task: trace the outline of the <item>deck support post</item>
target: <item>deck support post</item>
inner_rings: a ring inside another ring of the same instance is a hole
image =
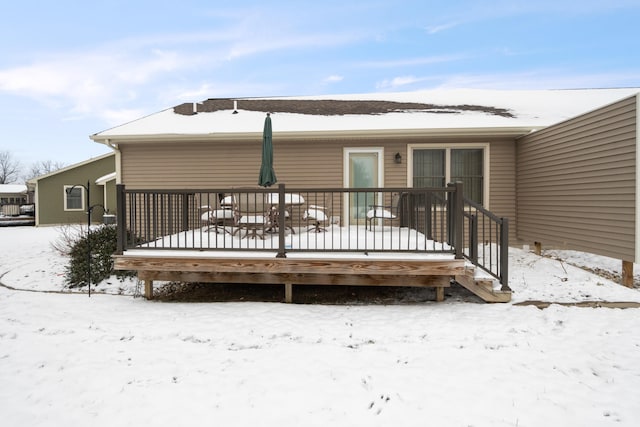
[[[435,288],[436,294],[436,302],[443,302],[445,298],[445,294],[444,287],[439,286]]]
[[[621,284],[627,287],[633,287],[634,283],[633,262],[622,260],[622,267]]]
[[[293,291],[293,284],[289,282],[285,283],[285,303],[292,303],[293,296],[292,298]]]
[[[149,300],[152,300],[153,298],[153,280],[145,280],[144,284],[145,288],[145,298]]]
[[[477,263],[478,261],[478,219],[477,215],[471,215],[469,222],[469,258],[472,262]]]
[[[463,197],[463,186],[461,182],[455,182],[453,185],[455,189],[455,192],[453,196],[453,210],[452,214],[453,226],[453,241],[455,257],[457,259],[463,259],[463,235],[464,231],[463,224],[463,212],[464,208]]]
[[[500,218],[500,234],[499,245],[500,243],[499,254],[500,260],[499,262],[501,290],[504,291],[511,291],[508,285],[509,279],[509,222],[508,218]]]
[[[278,194],[280,203],[278,205],[278,228],[278,236],[279,240],[277,258],[286,258],[285,245],[286,210],[284,200],[285,202],[285,185],[281,183],[278,186]]]
[[[116,184],[116,223],[117,237],[116,254],[122,255],[126,247],[126,203],[125,186],[122,184]]]
[[[537,242],[534,242],[534,253],[539,256],[541,256],[542,252],[542,244],[543,243],[535,241]]]

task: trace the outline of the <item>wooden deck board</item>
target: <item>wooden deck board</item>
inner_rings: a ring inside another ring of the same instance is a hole
[[[406,260],[387,260],[373,259],[369,261],[358,259],[281,258],[236,258],[188,257],[152,256],[154,257],[118,255],[114,258],[114,265],[116,270],[160,271],[254,273],[297,274],[314,273],[337,274],[416,275],[448,275],[465,274],[465,260],[418,260],[414,259]]]
[[[138,272],[138,277],[145,282],[145,296],[150,299],[153,297],[153,281],[166,281],[218,283],[239,283],[284,284],[286,292],[286,302],[292,302],[293,285],[393,286],[430,287],[436,288],[436,300],[441,302],[444,298],[443,288],[450,286],[450,281],[453,277],[465,274],[467,268],[464,260],[448,259],[419,259],[415,258],[381,259],[374,256],[370,259],[354,258],[312,258],[300,257],[276,258],[272,256],[256,257],[171,256],[126,254],[114,256],[114,266],[116,270],[134,270]]]

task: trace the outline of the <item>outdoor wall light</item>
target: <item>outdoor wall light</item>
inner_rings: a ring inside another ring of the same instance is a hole
[[[394,157],[395,163],[399,164],[402,163],[402,157],[400,153],[398,152],[397,152]]]

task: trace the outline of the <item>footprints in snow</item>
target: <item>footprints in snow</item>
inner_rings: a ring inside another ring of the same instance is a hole
[[[385,394],[381,394],[370,402],[368,406],[368,410],[373,412],[375,415],[379,415],[386,406],[391,400],[390,396]],[[371,390],[373,388],[369,382],[372,378],[368,376],[369,377],[362,378],[361,382],[363,387],[367,390]]]
[[[387,395],[381,394],[378,398],[370,402],[368,409],[374,411],[376,415],[379,415],[390,400],[391,398]]]

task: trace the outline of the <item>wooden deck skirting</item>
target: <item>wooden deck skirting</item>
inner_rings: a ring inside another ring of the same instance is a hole
[[[442,260],[399,259],[395,260],[374,258],[370,260],[356,259],[299,258],[251,257],[225,257],[221,258],[189,256],[150,256],[125,254],[114,256],[114,266],[116,270],[135,270],[145,286],[145,298],[153,299],[153,280],[189,282],[285,284],[285,302],[293,302],[293,285],[341,285],[434,287],[436,291],[436,301],[444,301],[444,288],[448,287],[452,278],[468,274],[465,260],[460,259]]]

